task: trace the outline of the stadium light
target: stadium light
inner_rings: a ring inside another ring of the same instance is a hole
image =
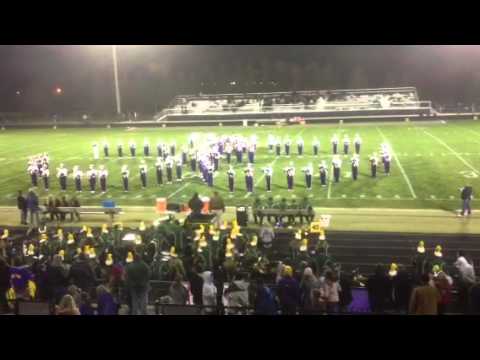
[[[20,95],[21,94],[20,90],[17,90],[16,93],[16,95]]]
[[[112,45],[112,54],[113,60],[114,74],[115,92],[116,102],[116,106],[117,114],[120,115],[121,113],[121,101],[119,85],[118,74],[117,52],[117,45]]]
[[[63,90],[59,87],[58,86],[55,90],[55,92],[58,96],[59,95],[63,93]]]

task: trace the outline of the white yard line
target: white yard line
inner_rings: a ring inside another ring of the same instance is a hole
[[[181,187],[172,193],[166,198],[169,199],[184,189],[190,185],[190,183],[187,183],[185,184]]]
[[[331,188],[333,180],[333,163],[330,167],[328,182],[327,199],[330,199],[331,197]]]
[[[395,153],[395,152],[391,143],[383,133],[378,126],[376,128],[377,130],[384,140],[384,141],[388,142],[392,151],[392,155],[394,158],[406,182],[413,198],[416,199],[417,197],[409,178]]]
[[[462,162],[468,167],[472,170],[476,172],[477,174],[480,173],[480,171],[479,171],[475,168],[463,158],[462,159],[461,155],[452,148],[442,140],[425,130],[423,130],[423,132],[435,140],[449,150],[453,154]]]

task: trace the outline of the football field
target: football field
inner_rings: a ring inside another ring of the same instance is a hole
[[[215,190],[219,191],[228,205],[250,205],[256,195],[264,200],[269,197],[301,200],[306,195],[313,205],[324,207],[432,209],[456,210],[459,206],[459,188],[470,182],[475,190],[480,189],[480,121],[450,121],[446,123],[434,122],[339,124],[244,127],[203,127],[111,129],[65,129],[5,130],[0,133],[0,205],[11,206],[16,204],[17,190],[27,191],[31,185],[27,167],[28,156],[47,151],[50,156],[51,185],[49,194],[61,195],[55,169],[63,162],[69,171],[67,196],[77,195],[82,205],[100,205],[103,199],[114,199],[119,206],[153,206],[157,197],[164,197],[175,203],[186,203],[195,192],[208,197]],[[196,173],[191,173],[189,163],[183,167],[183,182],[157,186],[155,177],[156,145],[159,140],[168,144],[172,141],[176,141],[178,154],[192,132],[200,133],[200,139],[204,139],[208,133],[251,136],[255,133],[259,139],[255,161],[254,194],[246,194],[243,170],[246,166],[247,156],[243,156],[243,163],[238,165],[232,153],[232,162],[236,171],[234,195],[228,193],[226,172],[229,166],[223,158],[220,162],[220,169],[215,175],[213,189],[206,186]],[[85,172],[90,164],[105,165],[109,172],[107,194],[101,195],[97,186],[97,193],[92,195],[87,191],[88,179],[82,181],[84,191],[76,195],[71,172],[73,166],[78,165]],[[379,163],[377,178],[371,178],[368,159],[373,152],[378,152],[383,141],[390,144],[393,156],[390,176],[384,176],[382,163]],[[360,168],[358,180],[354,182],[351,176],[351,157],[354,146],[350,145],[350,155],[343,157],[343,134],[348,134],[353,144],[354,134],[359,134],[363,141],[360,156]],[[266,137],[270,134],[284,138],[288,135],[292,141],[291,156],[286,158],[282,145],[282,155],[278,157],[268,151]],[[341,183],[333,183],[331,167],[332,149],[330,141],[334,132],[340,137],[339,151],[342,155]],[[291,161],[296,169],[294,191],[288,192],[284,169]],[[304,175],[301,169],[311,162],[315,172],[312,191],[306,191]],[[328,187],[320,187],[318,166],[321,160],[326,160],[329,167]],[[125,163],[130,168],[130,192],[123,193],[120,169]],[[265,192],[265,181],[261,168],[273,164],[272,193]],[[143,158],[149,166],[147,188],[142,191],[139,174],[139,165]],[[298,135],[305,140],[304,156],[298,157],[296,142]],[[130,159],[128,143],[132,139],[137,143],[137,156]],[[313,156],[312,141],[315,135],[320,141],[320,155]],[[92,145],[96,141],[100,146],[100,160],[93,160]],[[143,142],[146,137],[150,143],[150,158],[143,157]],[[110,144],[110,158],[104,158],[102,143],[105,138]],[[120,139],[124,145],[124,158],[118,158],[116,146]],[[38,193],[42,200],[48,195],[43,188],[43,182],[39,179]]]

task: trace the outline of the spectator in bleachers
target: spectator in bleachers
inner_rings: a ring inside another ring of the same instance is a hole
[[[0,314],[6,311],[7,309],[7,303],[6,294],[10,286],[10,282],[9,269],[7,263],[3,257],[0,257]]]
[[[478,280],[470,289],[470,309],[472,314],[480,315],[480,283]]]
[[[151,272],[147,264],[144,262],[139,254],[135,253],[134,256],[134,261],[126,265],[126,287],[131,299],[131,304],[130,315],[147,315],[148,293],[150,288],[149,283]]]
[[[406,270],[404,266],[399,265],[397,275],[393,279],[393,284],[392,282],[394,296],[394,300],[395,306],[397,310],[403,313],[407,313],[408,309],[409,301],[412,288],[412,280],[409,274]]]
[[[445,272],[441,271],[436,277],[434,283],[435,283],[435,287],[439,290],[441,298],[438,304],[438,314],[441,315],[445,314],[448,310],[448,308],[452,300],[452,285],[453,281],[450,276],[448,276]]]
[[[97,305],[97,315],[118,315],[119,305],[115,300],[107,286],[103,285],[99,285],[96,289]]]
[[[94,272],[85,254],[81,253],[76,260],[72,265],[70,270],[69,277],[72,283],[82,290],[88,292],[92,289],[95,284],[95,277]]]
[[[203,306],[209,306],[205,309],[205,313],[212,314],[216,312],[217,300],[217,290],[213,282],[213,276],[211,271],[206,271],[202,273],[203,282],[204,280],[202,294],[203,302]]]
[[[474,269],[473,265],[466,259],[466,255],[463,251],[459,251],[457,259],[453,266],[458,270],[459,276],[458,289],[459,293],[458,295],[461,308],[464,313],[468,312],[468,295],[470,287],[476,282],[476,278]]]
[[[332,271],[327,271],[323,288],[323,294],[326,304],[326,309],[327,313],[335,313],[339,311],[339,305],[341,288],[338,279],[337,275]]]
[[[428,274],[423,274],[421,280],[422,284],[414,289],[411,296],[409,307],[409,313],[417,315],[438,315],[438,304],[441,299],[440,293],[437,288],[433,287],[428,284],[430,279]]]
[[[254,307],[255,308],[254,313],[256,315],[275,315],[277,311],[277,308],[273,291],[269,287],[265,285],[264,281],[260,276],[256,283],[256,289]]]
[[[66,294],[68,281],[68,274],[67,270],[64,265],[61,256],[57,254],[53,256],[51,263],[47,265],[46,276],[46,290],[48,298],[52,304],[58,304],[61,298]]]
[[[80,315],[80,312],[73,297],[71,295],[67,294],[65,295],[64,295],[60,302],[60,303],[56,308],[56,315]]]
[[[350,273],[341,272],[340,275],[339,283],[341,291],[339,295],[339,306],[341,312],[347,312],[349,306],[353,300],[352,289],[353,279],[353,275]]]
[[[222,262],[223,259],[219,259],[214,262],[213,271],[214,284],[216,288],[217,294],[217,308],[219,314],[223,314],[223,301],[224,289],[224,285],[227,280],[227,274],[223,265]]]
[[[82,315],[94,315],[95,313],[92,303],[92,300],[90,294],[84,291],[82,291],[80,297],[81,299],[79,307],[80,313]]]
[[[311,311],[313,307],[312,299],[313,299],[312,293],[314,285],[317,281],[317,279],[313,273],[312,269],[309,267],[305,267],[300,283],[300,313],[307,313]]]
[[[190,302],[189,301],[189,293],[187,289],[183,284],[182,282],[182,278],[180,275],[176,275],[174,282],[171,285],[169,289],[169,295],[172,301],[172,304],[181,305],[185,305]]]
[[[367,287],[371,311],[375,313],[382,313],[384,312],[390,298],[390,285],[391,287],[390,281],[386,273],[386,269],[380,264],[376,267],[374,275],[370,276],[367,281]]]
[[[81,302],[81,289],[74,285],[70,285],[67,289],[67,294],[71,295],[74,298],[75,304],[80,304]]]
[[[230,283],[228,288],[225,292],[225,296],[227,300],[227,306],[231,308],[236,308],[234,307],[243,308],[249,306],[249,301],[248,284],[241,273],[236,273],[235,280]],[[246,314],[244,311],[240,312],[232,309],[228,309],[230,314]]]
[[[188,280],[190,284],[190,288],[192,295],[193,299],[193,303],[196,305],[203,305],[203,285],[204,281],[202,276],[200,276],[196,269],[192,269],[191,271],[187,272]]]
[[[278,296],[280,304],[281,311],[283,315],[295,315],[297,312],[297,307],[299,303],[299,285],[296,279],[293,278],[293,270],[291,266],[284,266],[282,276],[278,284]]]

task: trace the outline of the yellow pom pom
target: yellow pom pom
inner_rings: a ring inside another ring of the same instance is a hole
[[[127,255],[126,262],[129,263],[133,262],[134,259],[133,254],[130,250]]]

